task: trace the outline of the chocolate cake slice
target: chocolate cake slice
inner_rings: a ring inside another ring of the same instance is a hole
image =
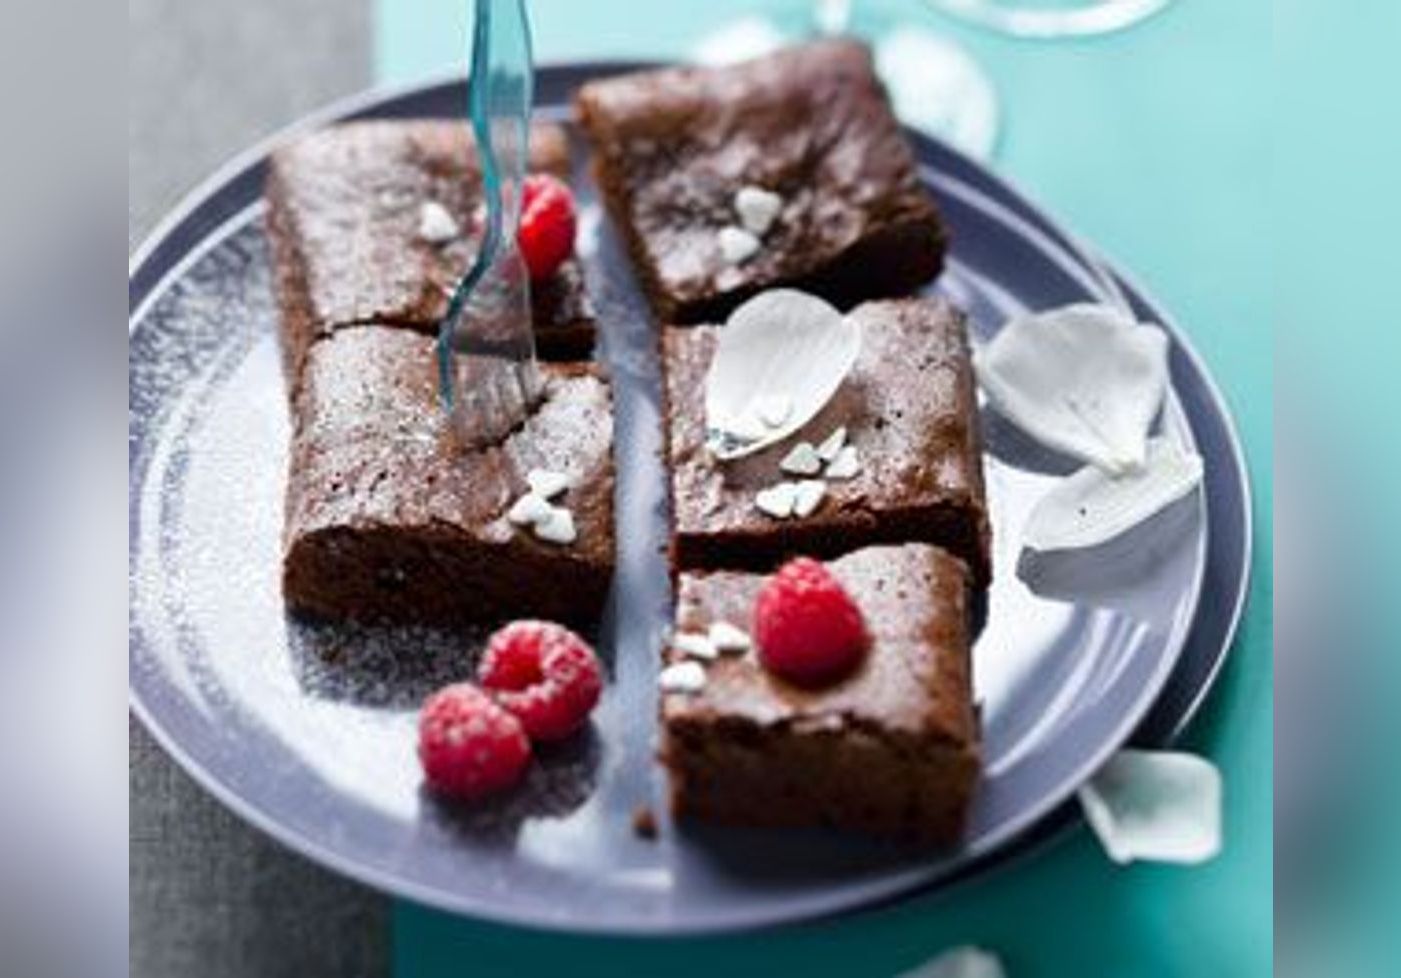
[[[932,545],[910,545],[861,549],[827,565],[861,609],[873,642],[858,672],[830,687],[814,690],[796,687],[764,670],[754,650],[699,662],[706,678],[696,691],[664,692],[660,706],[663,729],[662,760],[669,774],[671,805],[678,816],[756,826],[824,825],[947,843],[960,837],[979,771],[979,737],[972,703],[967,573],[963,563]],[[684,573],[679,580],[677,631],[703,633],[719,621],[750,631],[754,604],[765,577],[741,572]],[[681,651],[667,650],[667,663],[687,661]]]
[[[575,100],[578,116],[593,145],[596,177],[612,219],[621,230],[656,313],[664,322],[689,323],[718,318],[751,293],[778,284],[793,284],[845,306],[862,299],[908,293],[939,273],[947,236],[933,200],[919,179],[914,157],[874,73],[869,50],[857,41],[828,39],[797,46],[733,66],[668,68],[595,81],[582,86]],[[762,201],[748,224],[736,198],[743,187]]]
[[[278,149],[271,157],[266,189],[267,215],[291,378],[296,378],[311,341],[340,328],[373,323],[432,333],[445,313],[450,295],[475,255],[481,231],[481,174],[472,138],[465,123],[441,120],[347,122],[308,134]],[[576,360],[590,357],[596,328],[578,261],[570,258],[553,277],[531,288],[538,354],[546,359]],[[529,169],[567,178],[570,166],[567,138],[559,125],[536,124],[531,129]]]
[[[858,360],[829,403],[793,437],[752,455],[722,463],[706,448],[705,380],[722,327],[666,327],[663,334],[664,412],[673,521],[672,560],[679,570],[731,568],[769,570],[791,555],[835,556],[870,544],[917,542],[936,543],[968,563],[978,586],[990,580],[990,542],[974,386],[964,316],[944,298],[868,301],[847,314],[862,327],[862,344]],[[817,445],[842,427],[859,463],[850,477],[825,479],[822,499],[809,515],[777,518],[759,508],[758,493],[777,483],[805,478],[783,472],[779,465],[798,441]]]
[[[293,429],[284,542],[284,595],[293,609],[319,617],[449,624],[536,617],[582,626],[596,624],[609,591],[614,564],[612,420],[609,386],[591,365],[544,365],[545,397],[520,428],[499,445],[476,451],[463,451],[446,430],[438,400],[434,340],[411,330],[373,324],[340,328],[310,346],[293,407]],[[508,518],[508,510],[528,490],[527,475],[534,468],[567,475],[570,486],[551,503],[569,510],[577,537],[571,542],[553,542]]]

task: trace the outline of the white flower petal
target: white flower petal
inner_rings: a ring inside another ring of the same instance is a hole
[[[792,412],[793,406],[792,397],[782,393],[777,393],[764,396],[756,401],[755,412],[758,418],[766,428],[781,428]]]
[[[1122,863],[1138,860],[1192,864],[1206,861],[1217,855],[1221,848],[1222,781],[1219,771],[1207,760],[1187,753],[1121,750],[1080,790],[1079,796],[1086,818],[1112,860]]]
[[[750,454],[793,435],[828,403],[855,363],[860,350],[860,326],[820,298],[790,288],[764,291],[737,307],[722,330],[706,380],[705,402],[710,450],[722,461]],[[781,426],[770,428],[762,437],[751,438],[760,407],[773,397],[786,397],[790,408]]]
[[[1024,545],[1038,551],[1075,549],[1098,546],[1151,517],[1193,490],[1203,477],[1202,458],[1162,438],[1150,440],[1142,469],[1116,478],[1090,465],[1061,480],[1039,500],[1028,517],[1023,538]]]
[[[1142,464],[1148,430],[1162,402],[1167,384],[1167,336],[1158,326],[1137,323],[1108,306],[1080,304],[1013,318],[974,358],[978,380],[999,412],[1042,443],[1118,475]]]
[[[1006,978],[1006,973],[997,956],[980,948],[972,946],[960,946],[951,949],[908,971],[902,973],[896,978]]]

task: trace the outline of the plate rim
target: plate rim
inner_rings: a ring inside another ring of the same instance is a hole
[[[1066,830],[1080,823],[1072,794],[959,866],[914,884],[892,885],[889,892],[850,897],[829,908],[740,920],[706,918],[691,924],[680,918],[641,922],[637,928],[579,919],[563,925],[516,912],[498,912],[485,901],[447,897],[440,889],[359,862],[282,822],[244,797],[191,756],[156,717],[129,678],[128,709],[182,770],[236,815],[292,851],[374,889],[433,907],[503,924],[561,932],[642,937],[736,932],[792,924],[868,911],[936,890],[942,893],[964,881],[1013,864],[1068,834]],[[907,134],[953,156],[997,186],[1062,241],[1127,302],[1136,299],[1157,312],[1192,370],[1221,429],[1238,493],[1230,494],[1239,505],[1240,548],[1232,550],[1241,567],[1233,582],[1235,592],[1206,670],[1193,679],[1186,702],[1178,707],[1157,740],[1172,743],[1200,711],[1230,655],[1249,600],[1254,549],[1253,496],[1243,442],[1225,394],[1185,332],[1136,280],[1035,202],[1006,177],[938,139],[907,128]],[[186,222],[237,181],[255,176],[274,148],[292,136],[341,120],[374,114],[398,100],[423,96],[431,90],[466,84],[462,72],[449,71],[417,81],[373,87],[333,101],[291,122],[236,154],[195,185],[156,225],[129,257],[129,339],[136,331],[138,312],[179,265],[172,261],[145,285],[137,279]],[[1171,664],[1147,706],[1108,742],[1104,756],[1135,739],[1152,721],[1180,666],[1200,614],[1201,580],[1194,592],[1192,612]],[[539,76],[560,76],[560,81],[655,67],[663,62],[609,59],[555,62],[538,66]],[[199,237],[201,241],[245,211],[242,206],[223,216]],[[1198,578],[1205,577],[1210,561],[1211,514],[1207,508],[1206,552]],[[1194,418],[1185,415],[1195,437]]]

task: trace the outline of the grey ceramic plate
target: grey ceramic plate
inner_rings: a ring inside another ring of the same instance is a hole
[[[467,671],[463,637],[424,632],[309,627],[286,618],[277,584],[288,427],[260,199],[266,145],[230,165],[163,226],[133,262],[130,278],[130,680],[133,708],[166,749],[207,788],[245,818],[313,859],[392,893],[471,915],[567,930],[660,933],[711,931],[797,920],[875,903],[970,874],[1068,819],[1074,788],[1133,734],[1152,743],[1172,735],[1198,705],[1228,646],[1243,599],[1250,537],[1245,477],[1229,418],[1199,360],[1173,330],[1172,391],[1159,425],[1166,436],[1195,446],[1207,460],[1204,490],[1115,545],[1068,563],[1023,566],[1018,575],[1018,525],[1040,493],[1069,466],[986,415],[986,467],[997,542],[997,579],[974,655],[985,734],[986,771],[965,843],[954,852],[933,853],[817,832],[723,831],[666,825],[658,842],[639,841],[628,824],[633,807],[661,797],[654,753],[656,643],[670,604],[659,546],[666,532],[652,335],[618,245],[579,166],[583,213],[580,248],[602,310],[604,348],[617,385],[620,561],[612,607],[599,639],[613,677],[589,735],[541,758],[521,792],[472,814],[447,810],[422,793],[413,750],[415,707],[427,689]],[[952,262],[937,286],[968,308],[983,340],[1013,311],[1082,300],[1122,303],[1172,329],[1165,315],[986,170],[934,142],[913,136],[927,178],[955,232]],[[463,84],[449,82],[342,104],[302,125],[351,116],[457,115],[464,102]],[[538,84],[543,112],[564,118],[568,95],[582,79],[624,67],[592,64],[544,70]]]

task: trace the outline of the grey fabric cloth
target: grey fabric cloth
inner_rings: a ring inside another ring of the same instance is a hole
[[[388,901],[293,855],[236,820],[178,770],[134,720],[129,725],[129,960],[131,973],[145,978],[255,976],[381,975],[389,971]],[[367,0],[240,0],[236,3],[193,3],[182,0],[131,0],[129,7],[129,247],[134,247],[181,196],[231,155],[313,107],[364,86],[369,78],[370,15]]]

